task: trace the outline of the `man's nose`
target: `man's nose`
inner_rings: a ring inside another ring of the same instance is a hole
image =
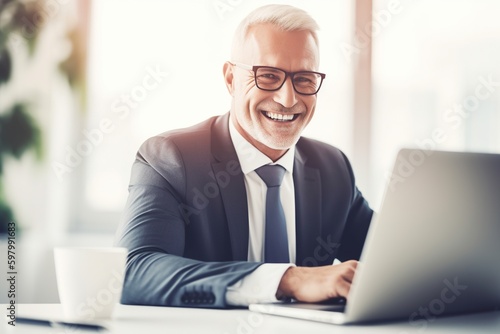
[[[292,80],[289,76],[285,81],[283,85],[279,90],[275,91],[274,97],[274,101],[280,104],[286,108],[290,108],[292,107],[298,102],[296,94],[297,94],[293,86]]]

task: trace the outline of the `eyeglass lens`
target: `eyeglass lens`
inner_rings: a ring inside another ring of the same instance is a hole
[[[262,67],[257,69],[255,76],[257,87],[264,90],[277,90],[282,86],[286,78],[286,73],[280,69],[274,68]],[[293,74],[292,81],[294,87],[297,92],[304,94],[315,94],[319,89],[322,79],[320,74],[312,72],[297,72]]]

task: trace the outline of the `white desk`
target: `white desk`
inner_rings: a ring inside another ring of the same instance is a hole
[[[312,333],[317,334],[326,333],[330,334],[359,333],[368,334],[373,333],[388,334],[393,333],[398,334],[421,333],[429,334],[436,333],[465,333],[470,334],[491,333],[500,334],[500,312],[491,312],[441,318],[434,321],[424,330],[419,327],[411,326],[407,321],[361,326],[339,326],[254,313],[247,310],[219,310],[119,305],[116,310],[114,319],[102,322],[110,330],[100,333],[141,334],[167,333],[226,334],[250,334],[271,333],[288,334],[296,333],[305,334]],[[17,315],[41,318],[60,318],[61,314],[60,304],[22,304],[17,306]],[[0,326],[0,334],[6,327],[6,333],[38,334],[51,333],[93,333],[89,331],[76,330],[72,328],[66,329],[29,325],[18,324],[15,328],[7,325],[4,319]]]

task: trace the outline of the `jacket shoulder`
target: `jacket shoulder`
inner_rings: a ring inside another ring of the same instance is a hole
[[[301,137],[297,143],[296,147],[297,153],[300,156],[305,160],[306,165],[325,171],[336,171],[337,173],[341,173],[349,178],[352,185],[354,185],[354,176],[351,164],[350,164],[349,160],[342,150],[332,145],[313,139],[305,137]]]
[[[297,143],[296,147],[298,151],[305,155],[308,159],[325,159],[323,158],[332,159],[337,159],[343,162],[346,158],[345,154],[338,148],[334,146],[321,141],[305,137],[301,137]]]
[[[167,131],[149,138],[143,142],[137,153],[135,165],[144,165],[149,166],[162,176],[165,179],[171,180],[171,182],[180,182],[181,176],[186,174],[186,165],[197,165],[197,161],[210,153],[209,149],[212,125],[218,117],[216,116],[195,125],[185,128]]]
[[[183,157],[191,152],[195,154],[200,150],[207,151],[206,149],[210,142],[212,126],[219,116],[215,116],[189,127],[167,131],[149,138],[143,142],[138,152],[138,158],[150,162],[154,161],[157,157],[170,157],[173,161],[177,160],[171,158],[179,157],[182,151]]]

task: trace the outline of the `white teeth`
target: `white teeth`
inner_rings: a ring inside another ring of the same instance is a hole
[[[286,115],[269,112],[266,111],[266,116],[274,120],[283,121],[289,121],[293,120],[294,116],[293,114],[284,114]]]

